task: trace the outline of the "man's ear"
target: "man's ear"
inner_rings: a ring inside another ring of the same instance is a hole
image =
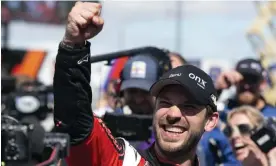
[[[212,112],[212,116],[211,114],[207,119],[206,123],[205,124],[205,128],[204,126],[205,131],[208,131],[206,132],[213,130],[216,126],[219,120],[219,116],[218,112],[214,112],[213,114]]]

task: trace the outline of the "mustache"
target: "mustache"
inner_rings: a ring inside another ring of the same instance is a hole
[[[172,126],[181,127],[187,129],[189,128],[189,125],[187,121],[186,123],[183,119],[182,121],[181,118],[177,119],[178,118],[174,118],[175,120],[174,119],[172,124],[172,120],[168,121],[168,117],[163,117],[161,118],[160,119],[158,124],[161,126]]]

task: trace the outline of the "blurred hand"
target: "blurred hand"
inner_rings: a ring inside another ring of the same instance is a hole
[[[275,147],[269,151],[267,155],[269,160],[270,165],[272,166],[276,165],[276,147]]]
[[[66,27],[66,32],[63,41],[64,43],[73,45],[76,44],[82,44],[87,40],[94,37],[95,36],[101,31],[103,27],[104,21],[100,16],[101,8],[101,4],[97,3],[85,2],[76,2],[75,6],[72,8],[68,16],[68,19]]]
[[[239,82],[243,79],[243,76],[238,72],[234,70],[230,71],[226,71],[221,73],[218,77],[215,83],[215,88],[218,90],[226,89],[233,85],[237,84]]]
[[[242,163],[243,166],[268,166],[268,161],[266,156],[258,147],[251,139],[250,137],[243,137],[243,142],[245,142],[246,143],[249,150],[249,154],[248,155]]]

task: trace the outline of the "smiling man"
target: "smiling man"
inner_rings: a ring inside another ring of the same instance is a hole
[[[184,65],[173,69],[168,72],[157,82],[152,86],[151,91],[152,95],[156,97],[156,110],[153,123],[156,140],[155,144],[147,151],[155,151],[159,160],[185,165],[196,165],[197,159],[195,158],[196,148],[199,141],[204,131],[211,131],[216,126],[218,118],[218,114],[216,111],[216,93],[210,77],[203,71],[191,65]]]
[[[94,116],[91,109],[92,93],[90,85],[91,77],[91,67],[90,58],[85,58],[90,55],[90,44],[87,40],[97,35],[101,30],[103,26],[103,19],[100,17],[101,5],[96,3],[86,2],[77,2],[70,13],[68,19],[65,36],[59,46],[58,54],[56,60],[54,82],[54,95],[55,105],[54,118],[57,132],[69,133],[71,143],[70,154],[66,160],[69,166],[156,166],[175,165],[182,166],[199,165],[196,155],[196,146],[204,131],[210,131],[216,126],[218,119],[218,114],[216,111],[216,92],[211,78],[204,72],[196,67],[189,65],[180,66],[173,69],[164,74],[160,80],[154,83],[150,90],[151,94],[156,97],[155,109],[153,119],[153,129],[157,141],[148,149],[139,153],[123,138],[114,138],[109,130],[102,121]]]

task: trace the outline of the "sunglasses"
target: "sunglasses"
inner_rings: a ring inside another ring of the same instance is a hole
[[[262,79],[262,77],[260,76],[246,75],[244,75],[243,83],[244,82],[246,84],[253,85],[257,85],[261,83]]]
[[[236,127],[242,136],[243,135],[251,135],[254,130],[254,129],[251,128],[250,125],[246,124],[239,124],[241,125],[237,125]],[[231,137],[232,133],[233,135],[234,129],[234,128],[228,125],[227,125],[223,131],[223,132],[227,137]]]

